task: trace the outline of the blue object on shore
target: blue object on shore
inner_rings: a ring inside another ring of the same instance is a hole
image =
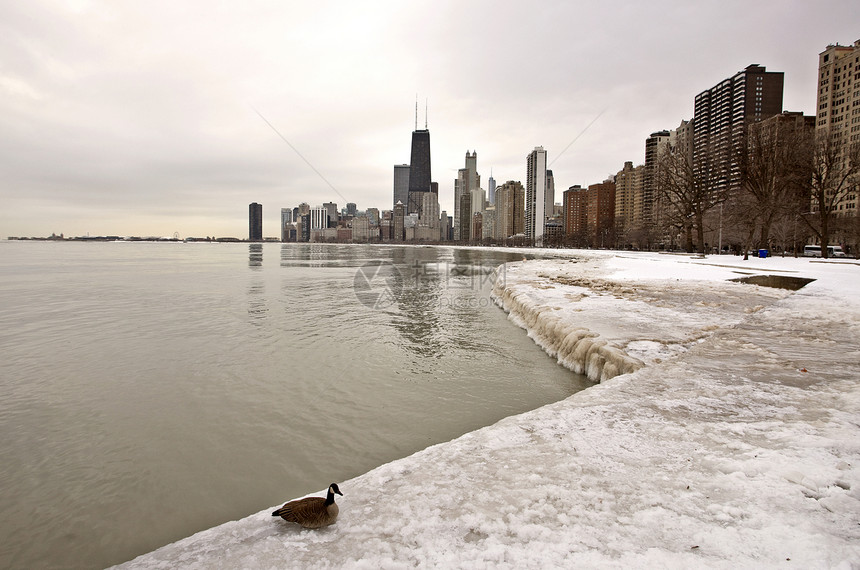
[[[766,258],[768,255],[768,250],[766,249],[759,249],[758,253],[758,257],[761,258]]]

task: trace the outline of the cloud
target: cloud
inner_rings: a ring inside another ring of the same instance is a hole
[[[600,181],[627,161],[643,162],[645,136],[691,118],[693,96],[753,62],[786,73],[785,107],[810,113],[814,110],[817,55],[828,43],[854,41],[850,18],[829,22],[826,33],[809,28],[820,14],[850,14],[851,2],[698,2],[528,2],[306,3],[252,2],[124,2],[37,0],[0,6],[0,198],[7,207],[0,215],[0,235],[35,235],[99,231],[108,224],[129,234],[206,233],[206,227],[233,227],[233,235],[244,235],[248,202],[263,202],[266,228],[276,227],[280,207],[334,200],[390,208],[393,165],[408,162],[417,94],[421,127],[427,100],[434,179],[439,182],[443,209],[452,210],[453,181],[467,149],[476,151],[485,186],[491,168],[497,181],[524,178],[526,154],[538,144],[547,148],[559,189]],[[336,193],[257,115],[255,108],[335,187]],[[561,151],[599,114],[599,119],[560,157]],[[157,220],[165,210],[172,213],[162,226]]]

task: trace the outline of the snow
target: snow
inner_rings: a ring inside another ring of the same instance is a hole
[[[429,567],[510,568],[582,567],[749,568],[859,568],[860,560],[860,266],[857,262],[715,256],[706,258],[640,253],[570,252],[577,257],[509,264],[496,282],[495,299],[549,353],[565,365],[601,379],[601,383],[560,402],[500,422],[342,482],[338,524],[319,531],[304,530],[269,515],[272,509],[204,531],[126,563],[123,568],[274,568],[293,567],[384,568]],[[727,281],[749,274],[778,274],[817,279],[797,292]]]

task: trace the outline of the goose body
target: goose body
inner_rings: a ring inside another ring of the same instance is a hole
[[[338,515],[339,509],[334,500],[334,494],[342,495],[336,483],[332,483],[329,487],[325,498],[319,497],[309,497],[289,502],[273,512],[271,516],[281,516],[285,521],[296,523],[305,528],[321,528],[335,523]]]

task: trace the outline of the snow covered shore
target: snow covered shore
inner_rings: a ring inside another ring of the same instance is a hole
[[[493,567],[848,568],[860,566],[860,266],[853,262],[816,262],[806,259],[751,259],[578,252],[577,258],[511,264],[497,283],[496,299],[542,347],[568,367],[582,370],[603,382],[563,401],[500,422],[342,482],[338,524],[320,531],[302,530],[270,516],[269,510],[208,530],[126,563],[125,568],[444,567]],[[817,279],[796,293],[727,281],[750,274],[778,274]]]

